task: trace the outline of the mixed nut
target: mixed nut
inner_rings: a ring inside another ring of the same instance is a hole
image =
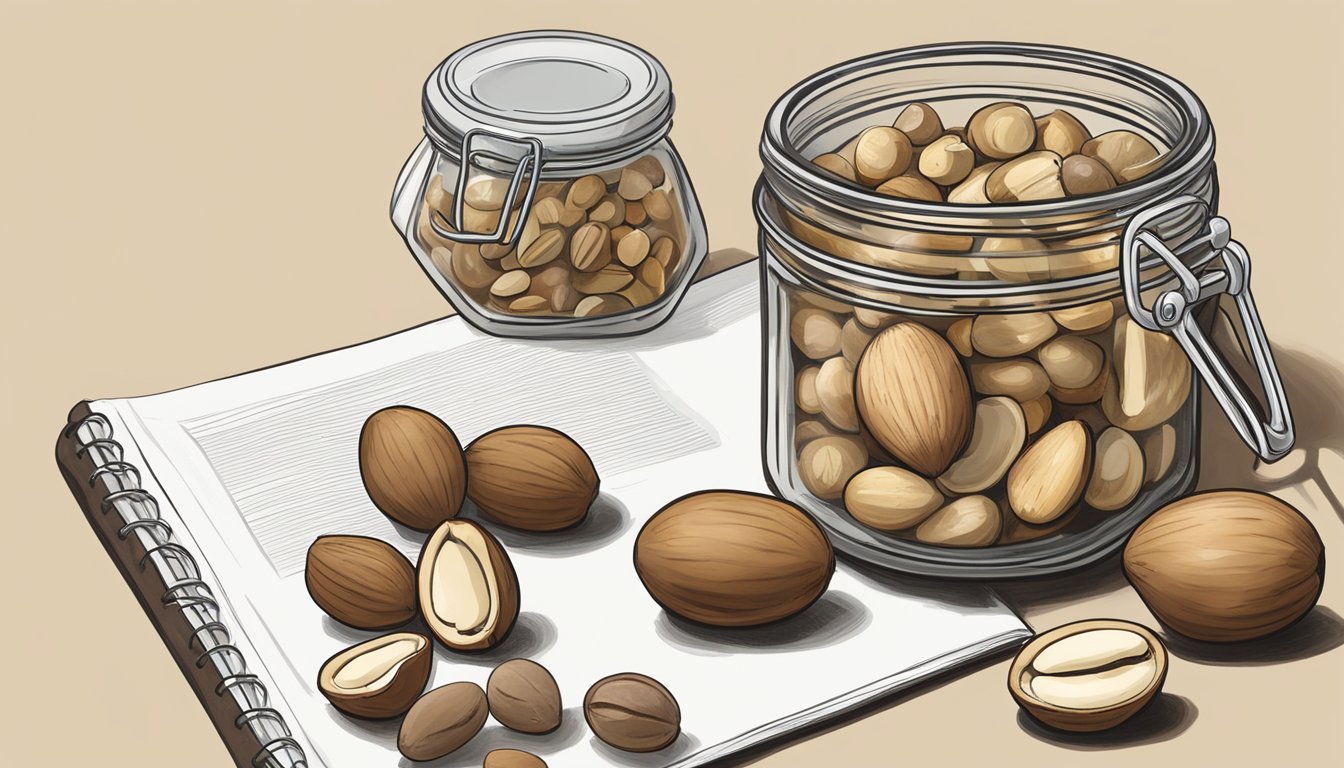
[[[452,180],[457,171],[444,169],[450,175],[436,174],[427,182],[416,232],[434,267],[481,307],[504,315],[582,318],[623,312],[655,303],[679,277],[678,270],[687,258],[688,235],[684,203],[673,175],[656,155],[645,155],[622,167],[565,181],[540,180],[528,217],[518,226],[524,191],[519,192],[517,200],[506,200],[510,179],[480,174],[465,185],[462,224],[465,232],[494,233],[507,209],[506,244],[455,242],[442,233],[454,233]]]

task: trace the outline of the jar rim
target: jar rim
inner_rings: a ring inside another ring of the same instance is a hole
[[[947,218],[1033,218],[1125,209],[1152,200],[1196,177],[1212,160],[1215,141],[1211,123],[1204,105],[1189,87],[1162,72],[1120,57],[1066,46],[1005,42],[962,42],[914,46],[862,56],[831,66],[797,83],[774,102],[766,118],[759,150],[766,169],[792,181],[801,182],[811,194],[832,203],[876,213]],[[1015,204],[961,204],[921,201],[883,195],[848,184],[812,164],[788,139],[788,123],[798,110],[834,84],[884,68],[928,66],[936,61],[969,56],[1001,57],[988,63],[1037,68],[1058,68],[1067,65],[1087,73],[1156,90],[1177,108],[1185,124],[1169,154],[1169,160],[1145,178],[1100,193]]]

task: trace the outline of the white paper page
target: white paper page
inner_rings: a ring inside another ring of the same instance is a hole
[[[590,451],[602,479],[602,493],[585,523],[573,531],[530,535],[487,523],[509,550],[522,586],[522,613],[507,642],[484,654],[463,655],[437,648],[432,686],[467,679],[483,685],[495,664],[522,655],[546,665],[559,682],[566,707],[562,728],[544,737],[515,734],[492,722],[466,747],[433,765],[477,767],[488,750],[509,745],[541,754],[553,768],[594,764],[696,766],[854,707],[962,662],[1015,644],[1029,632],[988,590],[972,586],[918,587],[842,564],[823,599],[793,619],[762,629],[712,631],[670,618],[649,598],[634,573],[631,548],[642,523],[666,502],[693,491],[717,487],[766,492],[759,462],[760,331],[755,270],[748,265],[698,284],[672,321],[649,335],[620,340],[535,343],[492,339],[451,318],[369,344],[172,393],[96,406],[120,412],[191,542],[208,562],[250,663],[271,683],[275,701],[316,764],[336,767],[387,764],[396,759],[396,722],[372,723],[349,719],[329,706],[313,685],[321,662],[347,646],[375,636],[330,621],[307,597],[302,574],[303,553],[317,534],[350,533],[383,537],[415,559],[423,536],[391,525],[368,500],[358,479],[356,443],[363,420],[377,408],[403,403],[431,410],[453,426],[462,443],[505,423],[542,423],[567,431]],[[652,675],[678,696],[685,732],[670,748],[647,755],[624,754],[598,742],[586,728],[579,705],[588,686],[601,677],[626,670]]]

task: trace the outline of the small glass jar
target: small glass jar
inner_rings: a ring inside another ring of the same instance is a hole
[[[424,86],[425,137],[401,170],[391,201],[391,218],[427,275],[467,321],[490,334],[515,337],[569,338],[625,335],[649,330],[669,318],[708,251],[704,220],[683,163],[668,136],[675,106],[667,73],[653,56],[627,43],[587,33],[541,31],[506,35],[474,43],[452,54],[433,71]]]
[[[1162,74],[1127,61],[1074,49],[1012,44],[953,44],[906,49],[854,60],[818,74],[789,90],[769,112],[761,147],[765,170],[755,192],[765,301],[763,450],[767,478],[779,495],[813,512],[841,551],[883,567],[921,575],[973,579],[1035,576],[1083,567],[1114,552],[1147,514],[1191,489],[1197,478],[1199,383],[1201,376],[1247,442],[1268,461],[1285,454],[1294,439],[1287,405],[1247,285],[1249,259],[1218,216],[1213,132],[1202,104],[1186,87]],[[932,104],[950,132],[987,103],[1017,101],[1036,117],[1065,108],[1095,134],[1122,128],[1140,134],[1163,153],[1162,165],[1138,180],[1089,195],[1012,203],[948,203],[945,189],[931,202],[888,196],[846,181],[811,162],[873,125],[890,126],[907,104]],[[1264,418],[1206,338],[1221,296],[1236,307],[1245,326],[1268,407]]]

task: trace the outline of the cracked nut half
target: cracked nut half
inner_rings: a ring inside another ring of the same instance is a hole
[[[381,636],[356,645],[334,655],[323,664],[319,671],[318,688],[334,707],[348,715],[371,719],[386,719],[401,715],[409,709],[428,683],[432,659],[429,639],[419,633],[401,632]]]
[[[471,651],[488,649],[503,641],[513,627],[519,611],[519,587],[516,574],[507,553],[496,539],[479,525],[467,520],[449,520],[440,525],[423,547],[417,569],[419,603],[429,629],[441,643],[453,650]]]

